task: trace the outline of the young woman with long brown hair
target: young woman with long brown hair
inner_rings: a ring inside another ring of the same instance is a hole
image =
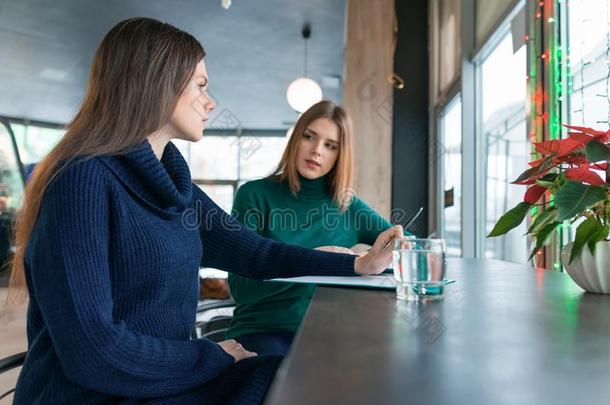
[[[187,164],[170,140],[200,141],[209,114],[215,105],[207,93],[208,77],[203,60],[205,51],[194,37],[168,24],[144,17],[121,21],[105,36],[94,57],[88,87],[82,106],[59,143],[37,167],[27,187],[15,234],[17,250],[13,266],[10,295],[27,290],[30,299],[27,318],[28,354],[17,384],[14,400],[16,404],[49,403],[253,403],[260,402],[279,361],[277,356],[256,356],[231,339],[217,344],[205,339],[189,340],[190,331],[194,324],[198,294],[198,269],[202,264],[258,279],[312,274],[347,275],[379,273],[391,259],[385,244],[401,234],[398,227],[380,236],[368,257],[314,251],[262,238],[223,213],[205,194],[192,184]]]
[[[232,214],[242,223],[263,236],[279,241],[322,250],[347,253],[354,253],[349,249],[358,244],[372,244],[381,233],[392,228],[391,224],[361,201],[353,192],[353,142],[350,121],[344,109],[329,101],[320,101],[305,111],[296,123],[278,167],[270,177],[245,183],[237,192]],[[232,295],[237,304],[227,336],[238,340],[246,349],[265,354],[286,354],[315,289],[314,285],[291,283],[267,282],[229,274],[229,284]]]

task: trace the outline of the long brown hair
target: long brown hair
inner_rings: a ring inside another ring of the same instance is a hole
[[[106,34],[94,56],[86,93],[79,111],[68,126],[64,137],[37,166],[26,188],[22,206],[18,212],[14,231],[16,250],[13,260],[8,299],[13,302],[26,297],[27,287],[25,281],[25,248],[37,219],[46,188],[60,169],[60,162],[67,162],[78,156],[89,157],[104,155],[116,155],[141,142],[149,135],[160,129],[169,121],[180,95],[193,75],[197,64],[205,55],[203,47],[193,36],[171,25],[149,18],[133,18],[118,23]]]
[[[348,207],[354,197],[353,184],[354,171],[353,162],[353,141],[351,120],[344,109],[330,101],[324,100],[313,105],[300,116],[293,130],[278,167],[270,177],[278,181],[287,181],[292,193],[296,195],[300,189],[300,184],[297,167],[297,155],[300,142],[307,127],[314,121],[320,118],[327,118],[334,122],[339,130],[339,148],[337,160],[327,176],[327,185],[336,205],[343,211]]]

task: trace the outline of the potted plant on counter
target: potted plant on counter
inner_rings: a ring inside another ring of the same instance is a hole
[[[610,293],[610,167],[610,131],[605,132],[583,127],[565,126],[572,131],[566,139],[545,141],[534,144],[536,151],[543,157],[529,163],[530,168],[523,172],[513,183],[528,186],[522,202],[504,214],[497,222],[488,237],[500,236],[521,224],[533,206],[545,206],[529,227],[527,233],[533,237],[535,242],[530,259],[544,246],[557,226],[568,220],[572,223],[578,222],[574,241],[565,246],[562,252],[562,260],[568,274],[579,286],[588,291],[598,293]],[[538,202],[546,192],[555,197],[542,203]]]

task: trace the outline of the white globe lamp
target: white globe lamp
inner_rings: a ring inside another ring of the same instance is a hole
[[[312,79],[305,77],[300,77],[295,80],[288,86],[286,94],[287,100],[290,106],[296,111],[300,113],[305,111],[314,104],[322,100],[323,96],[321,87]]]

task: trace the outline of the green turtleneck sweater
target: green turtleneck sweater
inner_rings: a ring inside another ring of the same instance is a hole
[[[310,248],[322,246],[340,246],[349,248],[358,243],[373,244],[379,233],[393,226],[359,199],[355,197],[347,210],[342,214],[334,203],[326,185],[326,177],[313,180],[300,177],[301,189],[295,197],[291,192],[286,181],[281,183],[267,178],[246,183],[238,190],[233,207],[233,214],[241,223],[265,237],[292,244]],[[315,285],[255,280],[230,274],[228,280],[232,296],[237,304],[226,338],[233,338],[250,333],[276,331],[288,331],[295,332],[300,324],[315,289]]]

